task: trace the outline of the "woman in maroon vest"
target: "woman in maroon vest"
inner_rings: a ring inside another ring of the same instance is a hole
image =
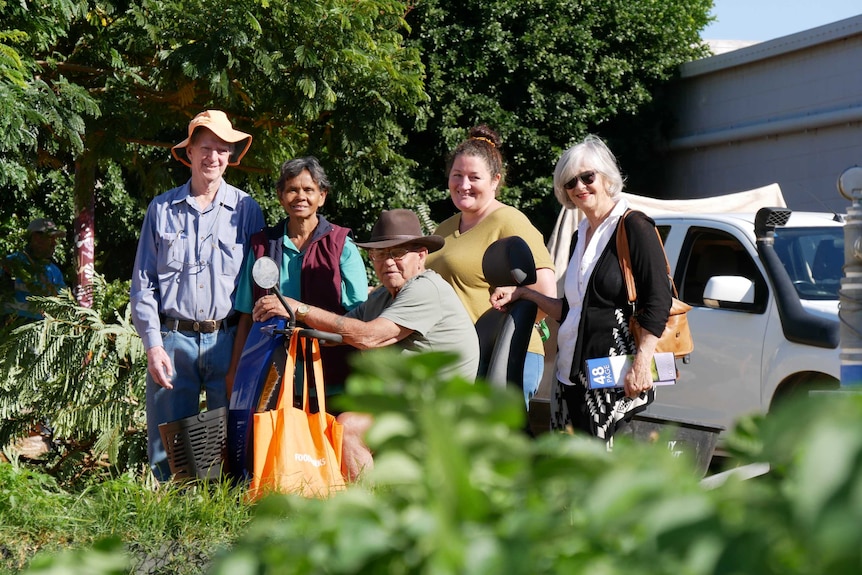
[[[231,385],[246,340],[253,323],[251,313],[255,301],[266,293],[252,283],[251,270],[256,259],[264,255],[273,258],[280,267],[280,287],[282,294],[338,314],[344,314],[367,299],[368,287],[365,265],[352,239],[352,230],[329,223],[318,211],[324,204],[330,191],[330,183],[323,168],[314,156],[288,160],[282,166],[277,188],[278,198],[288,216],[274,226],[266,228],[252,237],[250,250],[244,262],[236,292],[234,307],[240,315],[229,377]],[[342,393],[348,369],[345,356],[350,350],[349,346],[324,347],[322,351],[327,396]]]

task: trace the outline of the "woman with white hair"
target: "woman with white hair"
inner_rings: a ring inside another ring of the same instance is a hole
[[[629,243],[633,272],[638,295],[637,307],[642,336],[637,346],[627,324],[633,311],[628,301],[626,286],[620,267],[616,244],[618,221],[629,208],[621,194],[624,182],[614,155],[600,138],[590,135],[564,153],[557,163],[554,174],[554,194],[564,207],[580,209],[584,216],[573,238],[573,252],[565,277],[564,298],[551,298],[525,287],[496,289],[491,298],[492,305],[499,310],[518,298],[533,301],[552,318],[559,320],[556,384],[551,397],[551,428],[561,430],[570,427],[601,438],[611,447],[613,434],[654,399],[651,366],[656,344],[666,324],[671,303],[671,295],[663,249],[656,235],[654,222],[643,213],[634,211],[625,218],[624,223]],[[632,368],[625,379],[623,388],[589,390],[585,364],[587,359],[636,353]]]

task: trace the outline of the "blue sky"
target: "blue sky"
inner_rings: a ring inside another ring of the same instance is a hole
[[[791,34],[854,16],[862,14],[862,0],[714,0],[714,6],[711,14],[717,17],[717,21],[708,26],[702,33],[703,38],[709,40],[741,40],[764,41]]]

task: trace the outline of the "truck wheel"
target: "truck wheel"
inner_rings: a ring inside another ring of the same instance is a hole
[[[797,398],[803,398],[808,395],[810,391],[820,391],[835,390],[840,387],[840,382],[833,378],[824,374],[814,373],[807,374],[798,374],[791,379],[786,380],[778,389],[773,397],[770,407],[770,411],[780,404],[789,399]]]

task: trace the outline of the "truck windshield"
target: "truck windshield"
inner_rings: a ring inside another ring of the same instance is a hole
[[[843,227],[815,228],[778,228],[775,232],[775,250],[791,279],[800,298],[811,300],[825,300],[838,299],[838,292],[843,272],[844,254]]]

